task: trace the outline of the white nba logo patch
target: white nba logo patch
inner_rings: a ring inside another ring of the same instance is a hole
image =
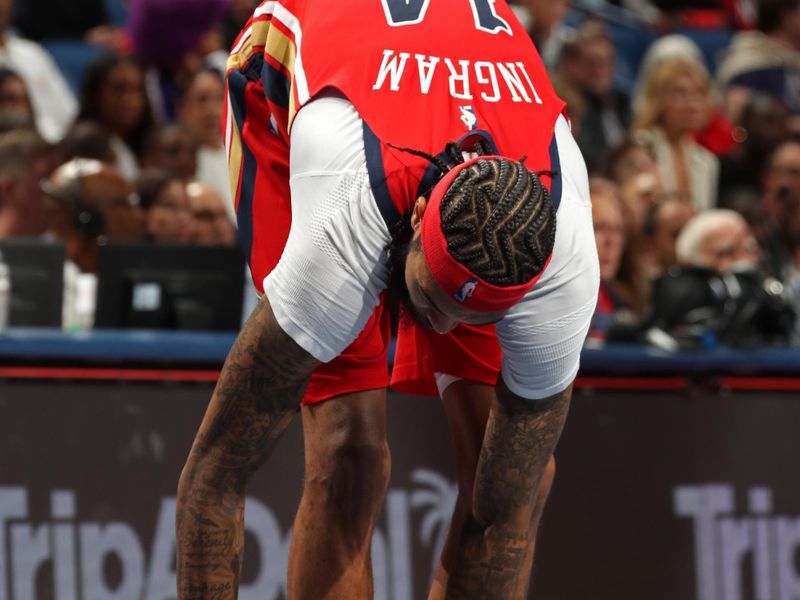
[[[471,278],[465,282],[454,295],[457,300],[462,303],[467,299],[473,295],[477,287],[478,283],[477,279]]]
[[[477,126],[477,118],[473,108],[470,104],[458,107],[461,113],[460,121],[461,120],[469,131],[474,130]]]

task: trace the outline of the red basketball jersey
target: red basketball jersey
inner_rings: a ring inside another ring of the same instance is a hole
[[[553,126],[565,105],[556,95],[533,43],[504,0],[267,0],[258,7],[234,46],[228,63],[229,119],[226,134],[242,238],[255,274],[267,272],[280,256],[280,251],[291,221],[288,193],[288,151],[292,119],[303,105],[328,88],[336,90],[351,101],[365,122],[364,138],[371,185],[383,217],[390,227],[435,183],[438,172],[427,160],[394,148],[403,147],[438,155],[448,142],[475,135],[489,140],[491,150],[514,159],[526,158],[526,164],[533,172],[554,168]],[[259,251],[259,231],[252,231],[252,221],[262,221],[259,213],[270,216],[270,242]],[[268,199],[252,197],[255,189],[268,190]]]

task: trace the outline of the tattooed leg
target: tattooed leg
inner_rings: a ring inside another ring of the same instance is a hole
[[[268,301],[264,298],[247,322],[230,352],[180,478],[177,502],[177,551],[178,595],[183,600],[236,598],[244,541],[243,519],[245,487],[250,477],[261,465],[297,410],[307,381],[318,363],[283,332],[275,319]]]
[[[462,559],[463,548],[460,542],[461,534],[466,518],[471,512],[475,475],[490,409],[496,397],[494,386],[461,379],[449,385],[442,396],[442,400],[453,440],[459,494],[448,533],[427,600],[443,600],[446,596],[449,573],[456,571]],[[551,457],[536,496],[532,520],[528,533],[528,544],[520,571],[523,575],[531,572],[538,526],[551,486],[555,469],[555,460]],[[516,590],[507,600],[523,600],[527,595],[527,581],[523,576]]]
[[[547,466],[562,430],[570,402],[571,388],[546,400],[530,401],[513,395],[501,381],[497,387],[498,400],[493,404],[476,473],[472,510],[465,520],[460,535],[460,561],[448,578],[446,597],[454,600],[512,598],[528,585],[531,529],[536,520],[537,495],[544,479]]]
[[[381,508],[389,478],[390,458],[386,435],[386,389],[380,389],[341,396],[317,405],[303,407],[303,428],[305,447],[305,473],[303,494],[294,524],[289,557],[288,596],[294,600],[344,600],[373,598],[373,592],[370,553],[372,533]]]

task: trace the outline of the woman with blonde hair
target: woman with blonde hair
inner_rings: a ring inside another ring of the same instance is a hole
[[[641,93],[637,106],[634,128],[637,138],[645,140],[651,148],[658,165],[664,191],[675,195],[702,210],[714,207],[717,201],[717,187],[719,164],[717,157],[693,140],[692,134],[704,128],[711,114],[714,104],[711,80],[706,70],[693,59],[681,56],[670,56],[659,61],[642,74]]]

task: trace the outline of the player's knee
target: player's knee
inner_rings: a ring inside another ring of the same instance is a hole
[[[322,486],[334,502],[364,503],[373,505],[372,510],[378,511],[388,484],[390,469],[390,455],[388,445],[384,437],[355,435],[350,432],[339,432],[326,439],[321,450],[326,455],[321,462],[322,468],[310,476],[316,480],[316,484]]]
[[[346,439],[336,445],[332,453],[342,475],[348,479],[353,487],[371,495],[378,494],[382,497],[388,484],[390,466],[390,456],[387,441],[383,439],[360,438],[358,439]]]

